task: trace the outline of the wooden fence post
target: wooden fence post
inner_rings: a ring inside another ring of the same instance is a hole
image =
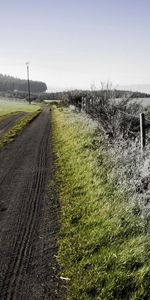
[[[142,154],[145,146],[146,139],[145,130],[145,117],[144,113],[140,113],[140,129],[141,143],[141,148]]]

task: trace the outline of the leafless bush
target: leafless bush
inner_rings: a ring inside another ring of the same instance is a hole
[[[113,89],[112,88],[111,84],[107,83],[108,84],[101,83],[101,89],[95,91],[93,87],[91,91],[86,91],[76,90],[67,92],[64,96],[66,103],[76,106],[78,111],[84,110],[87,113],[94,119],[98,121],[102,129],[109,137],[112,140],[121,135],[124,139],[131,138],[135,138],[139,130],[139,113],[143,111],[143,108],[139,102],[133,100],[133,93],[120,91]]]
[[[124,138],[132,137],[136,137],[136,135],[139,130],[139,114],[143,109],[140,103],[138,103],[131,98],[132,94],[128,94],[122,95],[122,97],[118,99],[115,94],[115,90],[108,89],[104,89],[97,95],[95,91],[85,97],[84,102],[85,100],[85,108],[86,112],[92,116],[92,118],[97,119],[101,125],[105,133],[112,139],[114,139],[120,135]]]

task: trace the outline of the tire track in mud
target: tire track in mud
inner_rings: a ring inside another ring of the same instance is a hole
[[[57,278],[58,274],[53,274],[53,271],[48,269],[49,258],[53,259],[56,253],[56,246],[54,240],[54,250],[51,257],[45,257],[45,264],[41,267],[40,258],[44,254],[44,250],[40,253],[43,246],[40,243],[40,238],[39,234],[43,234],[41,230],[44,221],[43,212],[46,207],[44,207],[44,196],[47,171],[49,140],[50,129],[48,112],[42,112],[40,116],[34,121],[12,145],[8,145],[7,149],[0,153],[0,163],[2,162],[2,169],[9,167],[9,162],[12,158],[14,161],[8,175],[1,173],[0,179],[3,183],[0,187],[0,199],[2,199],[6,209],[0,213],[0,267],[1,271],[0,280],[0,300],[39,299],[63,299],[63,296],[59,294],[61,284]],[[53,278],[55,275],[55,285]],[[48,276],[49,282],[46,281]],[[8,156],[12,153],[12,157]]]
[[[17,113],[19,114],[15,115],[8,117],[5,119],[1,121],[0,122],[0,137],[8,131],[16,122],[20,120],[22,116],[26,115],[26,113],[24,112],[20,112],[22,113]]]
[[[28,200],[31,204],[27,207],[25,212],[24,209],[22,214],[20,214],[18,229],[18,234],[20,235],[20,239],[19,241],[15,241],[14,246],[13,253],[15,253],[15,260],[12,260],[9,266],[7,271],[6,276],[4,279],[3,284],[4,296],[2,293],[2,297],[5,299],[12,299],[15,294],[16,290],[17,290],[20,279],[20,275],[22,272],[22,268],[27,269],[28,265],[28,262],[24,266],[23,262],[24,258],[29,258],[31,254],[30,253],[30,249],[32,245],[32,236],[34,228],[35,223],[35,219],[37,215],[37,212],[39,204],[39,200],[40,190],[42,186],[43,183],[44,185],[43,179],[42,172],[39,171],[36,176],[33,182],[33,186],[31,186],[28,195]],[[39,170],[45,166],[43,162],[43,151],[40,151],[39,160],[40,160],[39,165]],[[12,290],[13,285],[15,287],[12,292]],[[26,215],[28,219],[26,221]],[[43,149],[43,145],[42,143],[42,147]],[[10,275],[11,273],[11,277],[10,279]]]

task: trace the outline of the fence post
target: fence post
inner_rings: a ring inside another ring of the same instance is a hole
[[[145,146],[146,139],[145,130],[145,117],[144,113],[140,113],[140,129],[141,143],[141,148],[142,154]]]
[[[82,97],[82,103],[81,101],[82,105],[81,103],[82,111],[86,110],[85,109],[85,100],[83,96]]]

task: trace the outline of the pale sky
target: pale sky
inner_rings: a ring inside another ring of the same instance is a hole
[[[55,88],[89,88],[94,83],[98,87],[101,82],[111,81],[115,86],[119,85],[140,84],[150,84],[150,0],[41,0],[28,0],[24,1],[18,0],[0,0],[0,73],[12,75],[21,78],[26,78],[26,62],[30,61],[30,77],[34,80],[42,80],[49,86],[49,90]]]

